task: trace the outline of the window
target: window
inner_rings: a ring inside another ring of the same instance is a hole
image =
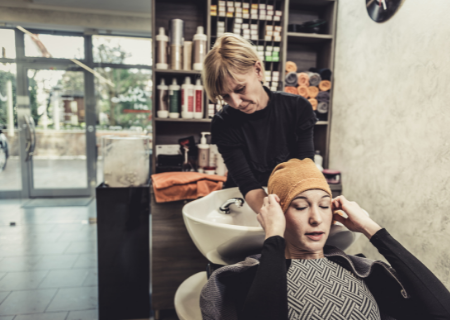
[[[33,38],[26,34],[24,35],[25,47],[25,55],[29,57],[63,58],[68,59],[84,59],[84,37],[70,36],[51,35],[43,34],[35,34]]]
[[[6,29],[0,29],[0,47],[1,51],[0,54],[0,58],[5,58],[14,59],[16,58],[15,43],[15,34],[14,30]]]
[[[111,63],[137,65],[151,65],[151,39],[147,38],[114,37],[112,36],[92,36],[93,46],[93,54],[94,62],[101,63]]]

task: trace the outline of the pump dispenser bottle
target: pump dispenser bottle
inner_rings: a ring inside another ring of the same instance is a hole
[[[180,87],[177,83],[177,82],[176,78],[173,78],[172,83],[169,87],[169,99],[170,103],[169,118],[179,118],[180,114],[179,112],[180,100]]]
[[[193,40],[194,45],[193,43],[194,48],[193,52],[194,56],[193,61],[194,59],[193,68],[195,70],[202,70],[203,66],[203,61],[205,57],[206,53],[207,36],[204,34],[204,30],[203,26],[198,26],[197,29],[197,33],[194,35]]]
[[[194,118],[197,119],[202,119],[203,117],[203,91],[203,87],[201,83],[201,79],[196,79],[196,84],[194,88],[195,96],[194,101],[195,99],[194,108],[195,106],[194,114]]]
[[[210,135],[212,133],[208,132],[201,132],[202,138],[201,136],[200,144],[196,147],[198,147],[198,162],[199,162],[198,166],[198,170],[199,172],[203,172],[203,168],[209,166],[209,153],[210,146],[207,142],[206,135]]]
[[[191,82],[191,78],[187,76],[184,83],[181,87],[181,114],[182,118],[186,119],[190,119],[194,118],[194,86]]]
[[[161,82],[157,87],[158,95],[158,104],[157,117],[160,118],[168,118],[169,116],[169,94],[168,90],[169,88],[165,83],[165,79],[163,78],[162,77]]]
[[[159,33],[156,37],[157,49],[157,59],[156,68],[159,69],[168,69],[168,49],[167,51],[169,38],[165,33],[165,29],[162,27],[159,28]]]

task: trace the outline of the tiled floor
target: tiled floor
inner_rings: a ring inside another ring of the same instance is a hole
[[[87,207],[56,207],[20,208],[24,201],[14,200],[0,200],[0,320],[98,320],[97,301],[97,263],[96,224],[86,224],[90,216],[95,218],[95,200]],[[15,222],[17,226],[10,226],[10,222]]]

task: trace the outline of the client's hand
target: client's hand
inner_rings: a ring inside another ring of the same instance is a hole
[[[279,236],[284,237],[284,234],[286,226],[286,220],[283,212],[281,207],[279,203],[280,200],[278,196],[274,194],[270,194],[269,196],[264,198],[264,202],[262,207],[260,211],[257,215],[257,219],[265,231],[266,239],[273,236]]]
[[[332,208],[334,215],[334,219],[339,222],[340,222],[350,230],[356,232],[360,232],[366,235],[370,239],[375,233],[381,229],[381,227],[369,217],[366,213],[357,203],[352,201],[348,201],[345,197],[341,195],[332,200]],[[336,210],[343,210],[347,214],[348,218],[342,217],[339,213],[335,213]]]

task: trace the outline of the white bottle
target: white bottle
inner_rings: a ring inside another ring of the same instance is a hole
[[[198,162],[199,172],[203,172],[203,168],[209,166],[209,152],[210,146],[207,142],[206,135],[210,135],[210,133],[208,132],[201,132],[202,137],[201,138],[200,143],[198,146]]]
[[[160,118],[168,118],[169,116],[169,91],[168,93],[169,88],[165,83],[164,77],[163,79],[162,77],[161,82],[157,87],[158,95],[158,104],[157,117]]]
[[[222,155],[220,153],[216,153],[215,155],[216,159],[216,174],[224,177],[227,172],[228,171],[223,159]]]
[[[165,29],[162,27],[159,28],[159,33],[156,37],[157,49],[157,59],[156,68],[159,69],[168,69],[168,57],[168,53],[167,51],[169,38],[165,33]]]
[[[320,151],[318,150],[316,150],[316,152],[314,156],[314,161],[317,167],[320,171],[323,171],[323,158],[320,154]]]
[[[201,79],[197,79],[196,81],[196,85],[194,87],[194,114],[194,118],[197,119],[202,119],[203,117],[203,95],[204,97],[203,91],[203,87],[201,83]]]
[[[191,78],[187,76],[184,83],[181,87],[181,112],[182,118],[186,119],[190,119],[194,118],[194,86],[191,82]]]
[[[205,33],[204,35],[204,30],[203,26],[198,26],[197,29],[197,33],[194,35],[193,40],[193,61],[194,59],[193,68],[195,70],[202,70],[203,66],[203,61],[206,55],[207,37]]]

